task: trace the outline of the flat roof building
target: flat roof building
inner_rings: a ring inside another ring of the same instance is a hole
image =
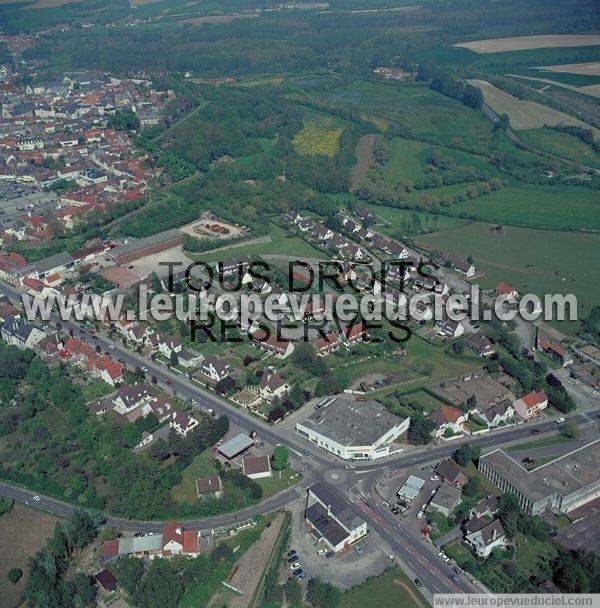
[[[255,441],[252,437],[244,433],[240,433],[222,444],[223,445],[218,446],[217,451],[226,458],[230,460],[241,454],[254,445]]]
[[[398,491],[397,494],[398,498],[399,498],[406,503],[412,502],[416,497],[422,488],[425,482],[424,480],[412,475],[411,474]]]
[[[305,519],[313,535],[318,541],[322,541],[332,550],[337,552],[347,547],[360,538],[367,534],[367,523],[353,511],[347,503],[336,495],[324,484],[317,483],[309,488],[307,506],[305,512]]]
[[[407,431],[410,422],[410,418],[402,419],[390,413],[379,403],[373,400],[361,401],[344,394],[327,397],[318,402],[314,413],[302,422],[296,423],[296,431],[299,435],[341,458],[348,459],[360,459],[364,460],[381,458],[390,454],[390,444],[403,433]]]
[[[111,250],[110,255],[114,260],[117,265],[127,264],[144,257],[181,245],[184,239],[184,234],[177,229],[170,229],[144,238],[132,240]]]
[[[497,449],[481,457],[478,466],[479,470],[504,492],[516,495],[523,509],[534,515],[546,510],[567,513],[600,496],[600,438],[535,469],[528,471],[503,450]]]

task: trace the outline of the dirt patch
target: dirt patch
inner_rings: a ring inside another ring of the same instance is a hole
[[[236,563],[227,583],[243,593],[243,595],[235,595],[227,604],[229,608],[246,608],[250,603],[271,555],[277,537],[284,519],[284,514],[280,513],[273,521],[269,527],[265,528],[260,537],[252,546]]]
[[[187,23],[195,25],[210,24],[222,24],[229,23],[237,19],[242,19],[255,18],[261,16],[257,13],[230,13],[232,14],[212,15],[200,17],[195,17],[182,20],[183,23]]]
[[[422,601],[420,597],[416,594],[414,592],[407,584],[400,580],[394,579],[393,583],[398,586],[402,587],[406,593],[410,596],[415,603],[422,608],[426,608]]]
[[[51,534],[58,519],[50,515],[31,509],[19,504],[15,504],[12,510],[0,518],[0,590],[0,608],[15,608],[18,604],[21,592],[25,583],[25,576],[16,584],[12,584],[7,581],[7,572],[12,568],[19,568],[26,572],[27,560],[44,546],[47,538]]]
[[[568,47],[591,46],[600,45],[600,35],[540,35],[536,36],[529,36],[500,38],[475,41],[460,43],[453,46],[469,49],[480,54],[534,49],[541,48]]]
[[[361,136],[358,142],[355,151],[357,159],[357,163],[352,167],[350,172],[351,188],[353,190],[362,182],[368,170],[374,162],[374,158],[372,148],[377,136],[375,133]]]

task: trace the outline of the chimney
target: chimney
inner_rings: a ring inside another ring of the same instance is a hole
[[[495,541],[498,535],[497,527],[496,529],[494,526],[492,533],[492,541]]]

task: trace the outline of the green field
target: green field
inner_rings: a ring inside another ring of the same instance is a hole
[[[412,234],[420,232],[435,232],[441,230],[446,230],[467,224],[469,221],[458,218],[444,215],[418,211],[362,203],[362,205],[370,209],[378,221],[376,227],[377,231],[387,234],[392,235],[400,231],[406,234]],[[387,225],[383,225],[378,222],[384,220],[390,223]]]
[[[517,452],[564,444],[565,443],[573,443],[575,439],[562,435],[551,435],[553,436],[546,437],[512,446],[506,449],[509,452]],[[556,459],[558,457],[553,455],[552,459]]]
[[[578,316],[584,315],[600,300],[600,284],[597,260],[600,243],[600,235],[569,232],[548,232],[506,226],[499,234],[489,224],[473,223],[459,228],[416,237],[417,244],[425,248],[451,252],[462,257],[473,256],[476,267],[486,275],[478,283],[485,288],[491,288],[501,281],[509,283],[521,294],[534,293],[541,297],[544,293],[574,293],[578,299]],[[574,330],[578,324],[574,322],[559,323],[563,329]]]
[[[600,207],[597,194],[594,190],[583,187],[567,187],[524,184],[522,185],[511,185],[482,197],[459,203],[445,210],[446,214],[501,224],[553,230],[575,230],[600,231]],[[455,187],[443,188],[427,191],[433,194],[442,195]]]
[[[293,143],[299,153],[305,155],[323,155],[331,158],[337,155],[339,151],[339,141],[344,129],[344,122],[334,117],[309,112],[306,116],[304,126],[296,135],[293,140]]]
[[[409,140],[401,138],[394,138],[389,142],[390,157],[383,169],[383,174],[388,184],[391,188],[395,188],[398,183],[405,180],[415,180],[423,176],[423,169],[425,165],[432,146],[428,144],[418,141]]]
[[[349,85],[322,95],[323,101],[336,106],[343,106],[355,109],[363,113],[378,117],[389,123],[397,124],[413,136],[448,145],[463,146],[471,150],[483,151],[487,149],[491,140],[490,124],[482,113],[469,108],[459,102],[435,92],[425,85],[407,84],[400,85],[358,80]]]
[[[341,604],[344,608],[362,608],[369,606],[380,608],[428,608],[429,604],[414,584],[400,568],[393,567],[376,577],[370,577],[363,583],[344,592]]]
[[[576,137],[567,133],[557,131],[547,128],[520,130],[519,136],[525,143],[550,153],[558,155],[595,168],[600,168],[600,154],[596,153],[591,147]]]
[[[285,231],[274,223],[270,223],[270,233],[271,241],[267,243],[261,243],[244,245],[220,251],[194,254],[188,254],[191,259],[207,262],[219,261],[231,257],[262,255],[284,255],[323,259],[325,254],[298,237],[288,238]]]

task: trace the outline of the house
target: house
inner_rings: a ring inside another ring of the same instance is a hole
[[[185,530],[181,524],[176,522],[166,522],[163,527],[162,540],[162,557],[167,558],[176,555],[185,555],[191,557],[195,557],[199,555],[198,532],[194,530]]]
[[[440,335],[451,338],[456,338],[462,335],[465,331],[463,326],[458,322],[453,320],[446,316],[445,316],[440,320],[436,321],[435,325],[436,329]]]
[[[436,427],[434,431],[434,437],[438,438],[443,436],[445,432],[449,429],[455,434],[462,434],[464,431],[464,424],[468,418],[468,414],[454,407],[447,405],[442,405],[439,409],[429,414],[429,418],[435,423]]]
[[[150,387],[143,383],[138,383],[134,385],[122,385],[117,392],[112,398],[114,408],[117,413],[124,415],[130,412],[138,407],[150,402],[153,398]]]
[[[451,459],[444,459],[438,463],[435,469],[435,473],[444,481],[457,488],[462,488],[470,480],[464,473],[459,465]]]
[[[114,592],[117,588],[117,581],[113,574],[107,569],[105,569],[94,575],[94,578],[100,587],[106,592]]]
[[[447,267],[451,268],[456,271],[468,277],[474,276],[475,272],[475,268],[473,264],[467,261],[450,254],[441,254],[441,262]]]
[[[169,424],[171,428],[175,429],[179,434],[185,437],[199,425],[198,421],[186,412],[175,410],[172,414],[171,420]]]
[[[46,334],[27,321],[18,317],[7,317],[0,329],[0,333],[4,341],[22,350],[29,348],[33,348],[44,338]]]
[[[154,330],[150,326],[140,323],[135,323],[126,326],[122,329],[122,333],[131,341],[138,345],[143,344],[145,340]]]
[[[262,330],[259,330],[252,335],[253,344],[262,349],[275,354],[279,358],[284,359],[291,355],[294,349],[294,345],[291,341],[279,338],[272,334],[268,334]]]
[[[481,332],[477,332],[471,336],[467,342],[467,346],[474,352],[481,357],[487,358],[495,354],[495,349],[490,339]]]
[[[514,412],[520,417],[525,420],[529,420],[540,414],[548,405],[548,398],[545,392],[543,390],[539,391],[533,391],[516,400],[513,404]]]
[[[478,557],[487,558],[491,554],[494,549],[504,546],[506,542],[506,534],[499,520],[494,521],[477,530],[468,533],[465,537],[466,542],[470,544]]]
[[[181,341],[177,338],[172,337],[164,335],[160,335],[158,342],[158,350],[168,359],[170,359],[173,353],[178,354],[182,349],[182,345]]]
[[[179,364],[184,367],[187,368],[197,367],[202,360],[203,360],[203,356],[190,350],[182,348],[178,355]]]
[[[259,392],[261,397],[266,400],[269,401],[276,397],[281,398],[290,388],[279,374],[269,371],[265,371],[262,375],[258,386]]]
[[[145,416],[150,414],[154,414],[158,420],[161,423],[169,419],[172,415],[174,411],[174,407],[168,395],[161,393],[159,396],[143,404],[142,409],[142,414]]]
[[[60,350],[63,348],[62,342],[57,333],[46,335],[37,345],[36,350],[44,360],[48,360],[52,359],[58,355]]]
[[[493,404],[488,408],[481,412],[480,417],[486,422],[489,427],[495,427],[502,423],[506,422],[514,416],[514,408],[510,399],[505,399],[497,403]]]
[[[270,457],[266,454],[260,455],[252,455],[242,458],[242,470],[243,474],[252,479],[257,479],[272,476],[270,461]]]
[[[351,345],[355,343],[364,341],[368,336],[365,325],[362,323],[356,323],[345,329],[343,336],[343,340],[346,345]]]
[[[513,287],[506,283],[501,282],[496,285],[495,291],[497,296],[501,296],[505,298],[507,302],[511,303],[515,302],[519,294]]]
[[[318,356],[325,356],[336,350],[340,346],[339,338],[336,334],[330,333],[316,340],[313,344],[315,350]]]
[[[229,375],[231,369],[229,364],[214,356],[209,356],[203,360],[199,368],[202,374],[203,374],[215,382],[219,382]]]
[[[553,360],[559,363],[564,367],[573,364],[573,359],[567,348],[556,342],[550,341],[541,334],[538,334],[537,345],[540,351]]]
[[[124,371],[121,363],[113,361],[110,357],[104,355],[99,356],[95,355],[88,357],[85,366],[91,373],[94,376],[98,377],[107,383],[113,386],[122,380]]]
[[[470,514],[471,517],[476,517],[481,518],[486,517],[491,517],[497,513],[499,506],[498,497],[490,495],[483,499],[476,505],[471,509]]]
[[[209,496],[213,496],[216,498],[220,498],[223,496],[224,490],[223,484],[221,478],[217,475],[208,477],[196,479],[196,490],[198,498],[203,498]]]
[[[456,507],[460,504],[462,493],[460,488],[444,482],[437,490],[429,502],[429,509],[442,513],[444,516],[449,517]]]

